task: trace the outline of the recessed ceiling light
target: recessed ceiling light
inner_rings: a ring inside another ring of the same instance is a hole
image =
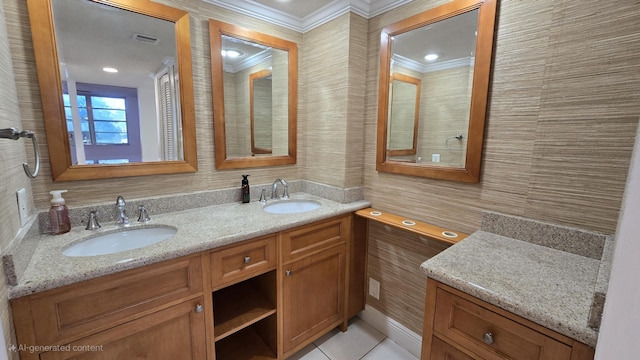
[[[221,50],[222,56],[225,56],[233,58],[238,57],[242,55],[242,53],[236,50]]]
[[[423,58],[428,61],[435,61],[439,56],[438,54],[430,53],[432,54],[428,54]]]
[[[102,70],[105,72],[112,73],[116,73],[119,71],[115,68],[109,67],[105,67]]]

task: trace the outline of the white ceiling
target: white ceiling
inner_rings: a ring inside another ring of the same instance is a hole
[[[369,19],[413,0],[203,0],[203,1],[272,23],[300,32],[306,32],[335,18],[350,11]]]

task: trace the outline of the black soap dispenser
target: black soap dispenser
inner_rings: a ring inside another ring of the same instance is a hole
[[[249,203],[250,201],[250,190],[248,178],[249,175],[242,175],[243,179],[242,180],[242,202],[245,203]]]

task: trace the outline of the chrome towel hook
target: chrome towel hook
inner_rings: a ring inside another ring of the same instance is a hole
[[[0,138],[4,138],[8,139],[17,140],[20,138],[31,138],[33,144],[36,164],[33,172],[31,172],[27,163],[23,163],[23,167],[25,172],[28,177],[33,179],[38,176],[40,165],[40,157],[38,147],[37,139],[35,135],[36,134],[29,130],[23,130],[21,131],[15,128],[6,128],[4,129],[0,129]]]

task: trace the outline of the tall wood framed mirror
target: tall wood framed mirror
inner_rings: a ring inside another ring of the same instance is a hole
[[[126,0],[27,0],[53,180],[63,181],[191,172],[197,171],[197,163],[189,17],[185,11],[147,0],[132,1]]]
[[[497,0],[454,0],[441,6],[431,9],[385,27],[381,33],[376,167],[377,171],[464,182],[479,182],[485,118],[491,68]],[[403,100],[395,83],[398,78],[412,78],[419,88],[419,100],[413,99],[414,92],[403,90]],[[407,118],[406,105],[415,103],[417,115],[413,134]],[[408,142],[415,140],[414,147],[408,148]],[[404,111],[396,111],[401,103]]]
[[[270,69],[265,69],[250,74],[249,79],[250,120],[251,150],[252,157],[256,154],[272,154],[273,134],[273,95],[272,74]]]
[[[215,157],[217,169],[245,168],[296,164],[297,102],[297,45],[289,41],[215,20],[210,20],[211,62],[214,116]]]
[[[387,145],[387,156],[392,157],[407,157],[410,161],[415,158],[417,147],[419,124],[419,119],[421,92],[421,79],[399,73],[391,75],[390,81],[389,110]]]

